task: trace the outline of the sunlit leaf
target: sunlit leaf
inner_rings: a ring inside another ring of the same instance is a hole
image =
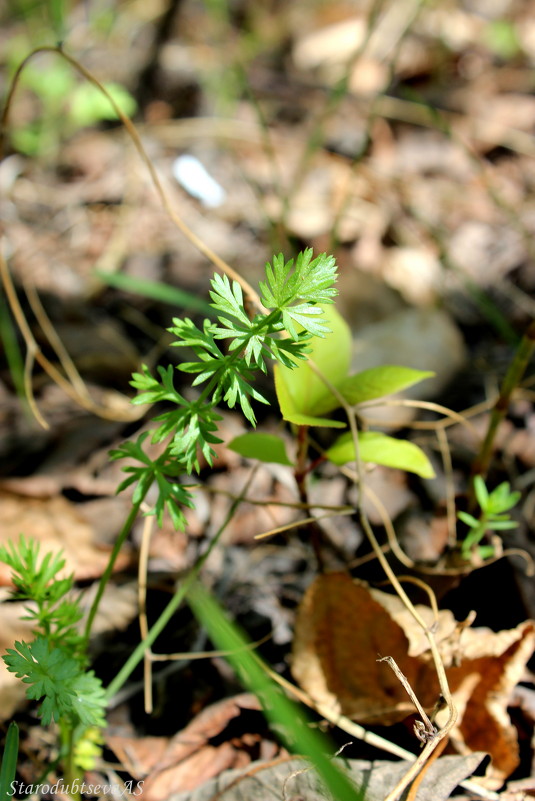
[[[338,387],[341,393],[350,404],[354,405],[395,393],[407,388],[435,374],[430,371],[423,371],[403,366],[385,365],[368,369],[344,379]]]
[[[264,462],[273,463],[277,463],[285,465],[293,465],[287,455],[284,441],[276,435],[252,432],[234,438],[228,445],[230,449],[247,458],[254,458]]]
[[[360,459],[364,462],[370,462],[415,473],[424,478],[433,478],[435,474],[431,464],[422,450],[415,444],[405,440],[396,439],[379,432],[360,432],[358,436]],[[328,459],[339,466],[355,460],[355,450],[351,432],[341,435],[335,443],[326,453]]]
[[[316,419],[337,408],[340,404],[312,368],[306,362],[291,370],[280,365],[275,365],[275,383],[278,401],[284,419],[298,424],[296,417],[304,415]],[[322,339],[314,339],[309,357],[332,384],[336,386],[346,378],[350,363],[351,353],[351,335],[349,327],[333,305],[324,308],[323,318],[331,332]],[[323,422],[306,423],[313,425],[330,425],[334,427],[343,427],[343,423]]]

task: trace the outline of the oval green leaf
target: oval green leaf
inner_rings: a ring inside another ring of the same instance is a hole
[[[423,371],[403,366],[389,365],[384,365],[365,370],[343,380],[339,387],[340,391],[349,404],[354,405],[395,393],[407,388],[426,378],[434,376],[433,371]]]
[[[360,457],[363,462],[370,462],[414,473],[424,478],[433,478],[435,474],[431,464],[422,450],[415,444],[405,440],[396,439],[379,432],[360,432],[358,436]],[[339,466],[355,460],[355,450],[351,432],[341,435],[335,443],[326,453],[328,459]]]
[[[228,445],[230,449],[247,458],[255,458],[262,462],[275,463],[292,466],[292,463],[286,453],[285,445],[282,439],[275,435],[252,432],[234,438]]]
[[[293,369],[279,365],[275,365],[275,385],[280,409],[284,419],[299,425],[329,425],[333,427],[344,427],[344,424],[323,419],[321,416],[337,408],[340,404],[323,382],[306,362]],[[323,319],[331,331],[323,338],[314,338],[309,358],[313,360],[317,367],[333,385],[337,386],[346,378],[351,358],[351,333],[349,327],[333,305],[329,305],[324,308]],[[301,422],[303,416],[309,418],[311,422]]]

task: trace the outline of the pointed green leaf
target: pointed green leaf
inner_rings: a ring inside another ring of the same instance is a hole
[[[474,478],[474,488],[477,500],[481,509],[485,511],[487,509],[487,505],[489,497],[489,494],[484,481],[480,475],[476,475]]]
[[[234,438],[228,445],[230,449],[247,458],[254,458],[263,462],[276,463],[290,466],[292,463],[287,455],[284,441],[279,437],[275,435],[252,432]]]
[[[403,366],[389,365],[384,365],[371,368],[344,379],[339,386],[340,391],[349,404],[354,405],[395,393],[407,388],[428,377],[432,377],[434,373],[430,371],[423,371]]]
[[[370,462],[415,473],[424,478],[433,478],[435,473],[427,457],[419,447],[409,441],[392,438],[380,432],[360,432],[358,436],[360,457],[363,462]],[[327,458],[337,465],[342,465],[355,459],[355,451],[351,433],[347,432],[341,435],[335,443],[326,453]]]
[[[284,419],[298,424],[329,425],[343,428],[343,424],[320,420],[322,415],[336,409],[340,404],[308,364],[304,363],[292,369],[279,365],[275,365],[275,383],[278,401]],[[351,358],[351,334],[348,325],[333,306],[326,306],[322,319],[331,331],[324,338],[313,340],[309,357],[332,384],[337,386],[346,378]],[[312,418],[314,422],[299,424],[295,418],[304,416]]]

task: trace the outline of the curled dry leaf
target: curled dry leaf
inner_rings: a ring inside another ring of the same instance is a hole
[[[0,544],[5,544],[10,540],[16,542],[22,532],[26,538],[34,538],[40,545],[41,553],[63,551],[66,562],[65,574],[73,572],[76,580],[98,579],[108,562],[110,547],[98,544],[98,529],[85,520],[71,501],[61,495],[43,498],[35,497],[27,497],[4,490],[0,490]],[[11,568],[2,563],[0,567],[0,585],[10,585]],[[130,561],[127,553],[121,553],[115,565],[116,570],[124,569]]]
[[[390,724],[404,719],[415,710],[403,688],[386,662],[377,662],[378,657],[391,656],[408,680],[422,706],[431,712],[440,695],[438,681],[425,636],[397,597],[367,587],[344,573],[332,573],[318,577],[307,591],[298,612],[294,642],[292,671],[297,681],[318,702],[330,705],[334,711],[364,723]],[[518,765],[518,744],[515,730],[508,717],[507,706],[514,687],[518,683],[535,646],[535,623],[528,621],[511,630],[496,633],[486,628],[461,630],[451,612],[446,610],[440,612],[435,634],[459,715],[457,724],[451,735],[451,741],[462,754],[485,750],[493,759],[487,775],[491,785],[498,786]],[[431,610],[419,605],[418,610],[430,627],[434,621]]]
[[[243,693],[234,697],[225,699],[207,707],[200,713],[181,731],[171,738],[156,762],[150,765],[147,775],[135,776],[144,779],[143,796],[148,801],[162,801],[178,791],[192,790],[228,769],[245,767],[251,762],[250,745],[258,745],[259,736],[246,733],[238,734],[240,728],[233,726],[247,710],[260,711],[260,706],[256,697],[247,693]],[[140,745],[123,737],[108,737],[108,744],[120,758],[133,748],[138,749]]]

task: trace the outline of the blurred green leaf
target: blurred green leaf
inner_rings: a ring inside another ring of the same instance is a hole
[[[368,369],[347,378],[342,381],[338,388],[349,404],[354,405],[398,392],[434,375],[432,371],[423,371],[403,366],[385,365]]]
[[[483,32],[483,41],[492,52],[499,57],[505,60],[511,59],[518,55],[521,51],[521,46],[514,22],[506,19],[497,19],[488,23]]]
[[[93,125],[103,120],[113,120],[117,119],[116,113],[109,101],[97,87],[88,83],[78,84],[71,94],[69,106],[69,116],[72,122],[79,126],[88,126]],[[103,85],[126,116],[132,116],[137,108],[136,101],[126,88],[116,83],[107,83]]]
[[[252,458],[257,459],[263,462],[273,463],[277,463],[290,466],[293,465],[287,455],[284,441],[279,437],[275,435],[252,432],[234,438],[228,445],[230,449],[247,458]]]
[[[370,462],[415,473],[424,478],[433,478],[435,473],[427,457],[420,448],[413,443],[403,440],[396,439],[379,432],[360,432],[358,436],[360,458],[364,462]],[[356,459],[355,450],[351,432],[341,435],[335,443],[326,453],[328,459],[339,466]]]
[[[326,425],[334,427],[344,427],[344,425],[330,420],[320,420],[321,415],[330,412],[341,405],[309,365],[305,362],[292,370],[280,365],[275,365],[275,383],[278,401],[284,419],[299,425]],[[349,327],[333,305],[324,307],[323,320],[331,331],[324,339],[314,339],[309,357],[332,384],[338,386],[346,377],[349,369],[351,356],[351,333]],[[302,422],[306,418],[312,422]]]

